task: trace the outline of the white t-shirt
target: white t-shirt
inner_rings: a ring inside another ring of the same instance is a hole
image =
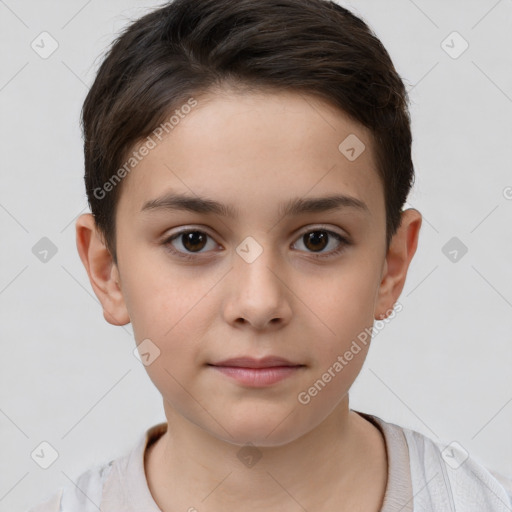
[[[385,421],[373,415],[354,411],[378,427],[384,435],[388,460],[388,479],[382,508],[380,512],[512,512],[512,480],[496,473],[492,474],[473,459],[457,444],[445,444],[433,440],[420,433]],[[129,453],[110,462],[91,469],[81,475],[74,486],[63,487],[47,501],[33,508],[28,512],[119,512],[161,512],[149,491],[144,468],[144,455],[147,446],[158,439],[167,429],[167,423],[161,423],[148,429]]]

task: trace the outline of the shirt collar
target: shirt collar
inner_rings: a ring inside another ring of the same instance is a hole
[[[118,512],[122,509],[128,512],[162,512],[155,502],[149,489],[144,467],[144,456],[148,445],[154,442],[168,430],[165,422],[153,426],[146,431],[132,451],[125,456],[114,461],[111,471],[105,484],[100,510],[104,512]],[[399,426],[386,422],[375,416],[360,412],[354,411],[379,429],[383,435],[385,441],[388,464],[388,475],[384,499],[380,512],[413,512],[413,498],[408,447],[403,431]]]
[[[385,441],[388,464],[388,478],[383,503],[380,512],[413,512],[413,494],[409,450],[406,438],[402,428],[400,426],[390,423],[370,414],[354,411],[365,419],[369,421],[377,427],[383,435]]]

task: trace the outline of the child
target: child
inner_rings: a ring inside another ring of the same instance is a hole
[[[92,214],[84,214],[76,221],[77,249],[109,323],[121,326],[131,322],[142,363],[162,396],[167,422],[149,428],[129,454],[85,472],[73,486],[62,490],[34,511],[173,512],[265,511],[468,512],[511,511],[512,501],[505,486],[455,444],[447,446],[414,431],[349,408],[349,390],[360,371],[369,348],[373,323],[393,316],[418,240],[422,217],[416,209],[402,210],[414,178],[406,90],[384,47],[362,20],[329,0],[176,0],[134,22],[113,44],[84,103],[82,115],[85,144],[85,182]]]

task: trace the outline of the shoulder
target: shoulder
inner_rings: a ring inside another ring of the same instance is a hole
[[[28,512],[98,512],[98,510],[119,512],[135,505],[135,510],[158,511],[148,488],[144,470],[144,455],[147,444],[153,442],[167,430],[167,423],[161,423],[151,427],[142,434],[136,444],[121,456],[107,463],[99,464],[81,474],[76,481],[72,482],[61,488],[45,502],[29,510]]]
[[[29,512],[98,512],[98,507],[101,502],[104,484],[111,470],[114,461],[110,461],[109,463],[98,465],[86,471],[80,475],[75,483],[64,486],[60,488],[46,501],[30,509]]]
[[[485,510],[489,512],[509,512],[512,508],[512,481],[508,478],[497,473],[492,473],[469,454],[467,450],[457,441],[447,442],[434,440],[414,430],[396,426],[403,431],[409,450],[411,473],[415,498],[420,510],[463,510],[468,512]]]

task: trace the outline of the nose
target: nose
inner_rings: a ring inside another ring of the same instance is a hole
[[[234,255],[233,267],[230,273],[230,281],[228,287],[230,291],[224,303],[224,316],[226,321],[234,326],[249,325],[258,330],[281,328],[290,321],[292,310],[290,304],[290,297],[291,291],[287,283],[287,278],[281,266],[277,264],[276,258],[272,257],[272,251],[264,249],[255,260],[245,259],[238,254]]]

